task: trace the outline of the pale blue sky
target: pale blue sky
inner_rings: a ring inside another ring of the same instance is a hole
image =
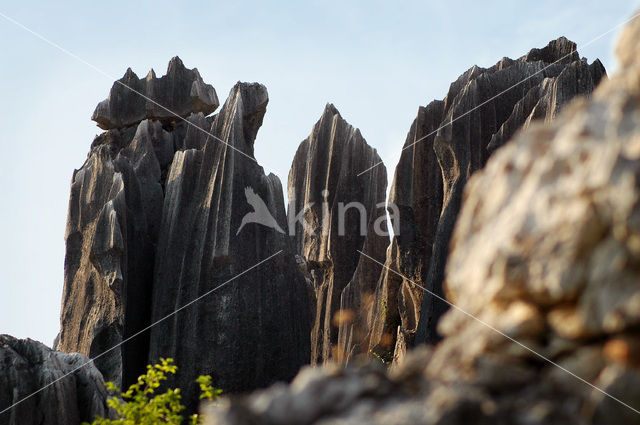
[[[181,6],[167,1],[71,2],[63,6],[49,2],[0,2],[0,12],[24,24],[113,76],[120,77],[129,66],[141,77],[152,67],[162,76],[170,58],[178,54],[189,68],[197,67],[206,82],[214,86],[222,103],[236,80],[265,83],[271,96],[268,111],[256,142],[256,156],[261,165],[280,176],[284,186],[293,154],[329,102],[333,102],[347,121],[359,128],[369,143],[380,151],[391,177],[407,132],[419,106],[445,95],[450,83],[472,65],[490,66],[504,56],[517,57],[562,35],[583,45],[632,15],[640,0],[517,1],[365,2],[308,1],[270,6],[262,2],[192,2]],[[58,318],[63,284],[64,241],[69,185],[73,170],[83,164],[94,135],[101,132],[89,118],[96,104],[106,97],[113,82],[0,17],[3,64],[0,68],[0,100],[2,164],[0,171],[0,332],[40,340],[50,345],[59,328]],[[615,67],[611,48],[618,31],[579,51],[583,57],[600,58],[609,72]]]

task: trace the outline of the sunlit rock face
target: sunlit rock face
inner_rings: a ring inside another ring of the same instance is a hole
[[[206,116],[219,106],[214,88],[203,82],[196,69],[188,70],[178,58],[173,58],[165,76],[157,79],[152,70],[145,79],[139,79],[130,70],[114,86],[108,99],[98,105],[93,117],[106,131],[95,138],[85,164],[73,175],[66,238],[65,283],[59,336],[55,348],[94,356],[123,342],[95,362],[107,380],[131,384],[147,365],[161,357],[173,357],[180,370],[173,383],[181,387],[187,403],[193,406],[198,400],[193,381],[200,374],[212,374],[217,386],[231,392],[256,388],[293,377],[301,365],[309,362],[310,308],[307,282],[295,261],[292,239],[281,230],[287,227],[281,182],[275,175],[266,175],[253,156],[253,145],[266,111],[268,96],[266,88],[259,84],[237,83],[218,115]],[[248,220],[240,229],[242,218],[256,208],[266,212],[277,226],[268,226]],[[146,331],[140,331],[221,284],[221,288]],[[125,83],[178,115],[173,115],[138,94],[129,92]],[[229,280],[271,256],[269,260],[235,279]]]

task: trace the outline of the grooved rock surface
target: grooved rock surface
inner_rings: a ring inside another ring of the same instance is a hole
[[[313,363],[324,361],[334,356],[342,357],[344,353],[336,352],[339,324],[361,322],[360,316],[356,316],[362,294],[373,290],[370,279],[365,275],[380,273],[376,265],[365,270],[359,265],[360,257],[358,250],[363,250],[372,256],[382,256],[388,243],[385,215],[386,169],[382,164],[361,176],[357,174],[382,161],[376,151],[368,145],[359,130],[348,124],[333,105],[328,103],[319,121],[315,124],[309,137],[300,144],[293,161],[288,180],[289,215],[290,221],[295,221],[294,238],[297,252],[305,259],[317,301],[311,338],[311,358]],[[347,295],[342,294],[348,284]]]
[[[603,82],[589,99],[580,99],[568,105],[551,124],[535,124],[497,151],[484,168],[469,179],[454,234],[444,287],[448,299],[486,324],[454,309],[446,313],[438,325],[444,338],[435,348],[417,347],[386,375],[367,368],[305,370],[288,386],[280,386],[240,399],[228,400],[207,410],[210,424],[268,423],[273,424],[464,424],[638,424],[640,405],[640,51],[640,20],[626,28],[617,47],[622,70],[609,81]],[[626,406],[588,385],[501,334],[496,329],[623,402]]]
[[[400,210],[400,234],[395,237],[384,261],[388,267],[404,276],[385,270],[377,285],[372,324],[367,341],[369,349],[390,361],[397,333],[404,334],[404,343],[412,345],[415,338],[419,342],[435,342],[440,338],[436,330],[438,319],[447,309],[446,304],[432,296],[424,296],[424,292],[417,284],[443,297],[442,286],[450,239],[460,207],[462,192],[469,176],[483,167],[492,152],[502,146],[520,129],[525,129],[535,120],[550,122],[566,102],[575,96],[590,94],[606,72],[598,59],[589,65],[586,60],[579,57],[574,43],[563,37],[549,43],[545,48],[532,50],[526,55],[516,60],[505,58],[489,69],[473,66],[455,81],[443,101],[435,101],[420,109],[407,137],[392,185],[390,199]]]
[[[161,217],[163,199],[162,167],[167,167],[173,155],[173,134],[164,130],[159,122],[146,120],[135,127],[111,130],[96,137],[86,162],[75,172],[72,180],[66,236],[65,279],[61,315],[61,330],[54,348],[66,352],[80,352],[93,358],[149,324],[154,263],[154,246]],[[96,364],[107,380],[120,383],[123,376],[126,383],[132,383],[147,364],[148,334],[144,334],[97,359]]]
[[[243,217],[254,209],[245,189],[250,188],[262,201],[281,229],[287,229],[282,188],[279,180],[273,173],[267,176],[253,158],[253,142],[263,118],[268,100],[266,88],[261,84],[240,84],[232,89],[226,102],[211,124],[210,132],[228,142],[228,146],[210,137],[201,149],[191,149],[177,152],[168,173],[157,248],[154,278],[152,320],[156,321],[188,302],[226,282],[269,256],[276,254],[274,258],[242,275],[183,312],[157,325],[151,330],[150,359],[155,362],[159,357],[173,357],[179,366],[177,382],[189,400],[197,399],[200,390],[193,381],[202,372],[210,373],[216,385],[230,392],[244,391],[294,377],[300,367],[309,362],[310,309],[306,282],[294,259],[292,244],[289,235],[256,223],[242,225]]]
[[[93,120],[104,130],[134,125],[146,119],[151,119],[172,122],[176,122],[181,118],[185,118],[192,113],[202,112],[205,116],[211,113],[220,105],[214,88],[210,85],[204,83],[197,69],[188,70],[178,57],[174,57],[169,63],[166,75],[158,79],[152,69],[146,77],[141,79],[129,68],[122,79],[114,84],[108,98],[98,104],[92,116]]]
[[[95,361],[105,378],[127,386],[145,371],[145,365],[162,357],[173,357],[180,370],[171,385],[180,386],[189,407],[193,409],[198,399],[196,376],[211,373],[216,385],[228,392],[249,390],[293,377],[301,365],[309,362],[310,311],[307,282],[294,257],[293,240],[281,231],[287,226],[281,183],[275,175],[266,175],[253,156],[253,144],[268,104],[267,88],[259,84],[237,83],[218,115],[205,117],[201,102],[191,99],[183,87],[206,87],[195,71],[188,71],[176,57],[170,62],[167,77],[145,80],[158,100],[170,99],[187,119],[167,121],[150,110],[113,107],[114,121],[135,125],[110,129],[95,138],[85,164],[73,174],[69,207],[61,329],[55,348],[95,356],[125,340],[134,337]],[[213,293],[156,325],[151,331],[141,331],[200,296],[223,284]],[[129,96],[115,84],[109,102]],[[273,255],[271,259],[231,281],[237,275]],[[205,114],[218,103],[209,101]]]
[[[22,340],[6,335],[0,335],[0,363],[2,371],[0,375],[0,411],[8,407],[48,385],[48,387],[21,402],[10,410],[0,414],[0,425],[58,424],[79,425],[82,421],[92,421],[96,415],[108,417],[107,396],[102,376],[93,364],[89,364],[79,369],[68,376],[54,383],[58,379],[89,361],[87,357],[78,353],[68,354],[54,351],[39,342],[28,339]]]
[[[438,128],[444,109],[444,101],[434,101],[426,107],[420,107],[406,140],[404,149],[396,169],[388,203],[396,205],[399,211],[399,231],[393,238],[386,256],[385,266],[377,283],[369,330],[365,343],[368,349],[380,356],[386,361],[391,360],[398,325],[412,333],[408,336],[410,344],[417,327],[420,314],[423,291],[413,285],[410,280],[422,285],[430,262],[437,227],[439,223],[443,201],[442,173],[433,147],[434,131]],[[365,259],[370,267],[376,265],[371,259]],[[384,260],[378,256],[378,261]]]

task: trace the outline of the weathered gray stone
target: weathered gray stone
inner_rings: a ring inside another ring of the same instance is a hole
[[[376,288],[367,343],[367,349],[389,360],[394,350],[394,340],[399,325],[407,336],[407,341],[411,344],[418,324],[424,291],[413,283],[422,284],[431,259],[435,235],[441,213],[443,197],[442,173],[432,143],[443,112],[444,102],[434,101],[426,107],[420,107],[407,137],[400,160],[396,168],[389,199],[399,209],[399,233],[395,235],[387,252],[385,268],[381,274]],[[365,259],[369,264],[374,263],[369,259]]]
[[[212,374],[215,384],[228,392],[249,390],[293,377],[300,366],[309,362],[310,313],[307,282],[295,262],[293,244],[288,235],[249,221],[241,229],[241,219],[252,210],[247,193],[255,194],[280,228],[287,228],[281,183],[275,175],[266,175],[253,156],[253,144],[268,104],[267,88],[259,84],[237,83],[221,111],[213,117],[205,117],[218,103],[189,97],[194,89],[200,97],[206,87],[195,71],[188,71],[176,57],[170,63],[167,77],[147,79],[145,85],[160,102],[164,99],[186,116],[185,121],[169,119],[151,108],[129,111],[109,102],[127,95],[115,84],[108,102],[111,121],[119,125],[95,138],[86,163],[74,173],[69,208],[61,330],[55,347],[65,352],[76,351],[92,356],[119,345],[95,362],[106,378],[126,387],[145,371],[145,365],[162,357],[173,357],[179,367],[177,376],[168,384],[181,386],[186,403],[192,411],[199,399],[194,379],[201,374]],[[155,326],[152,331],[139,332],[154,322],[272,255],[273,259],[239,277],[205,298]]]
[[[214,88],[210,85],[204,83],[197,69],[188,70],[178,57],[174,57],[169,63],[166,75],[160,78],[156,78],[155,72],[151,69],[147,76],[141,79],[129,68],[123,77],[114,84],[108,98],[98,104],[92,116],[92,120],[96,121],[100,127],[106,130],[134,125],[146,119],[154,119],[169,123],[179,121],[193,113],[203,113],[207,115],[213,112],[220,105]]]
[[[575,44],[562,36],[542,49],[535,49],[516,61],[505,58],[489,69],[472,67],[455,81],[443,101],[435,101],[420,109],[408,135],[395,175],[390,198],[400,209],[400,233],[393,241],[385,262],[388,267],[403,274],[404,279],[388,271],[384,272],[377,285],[372,324],[368,338],[369,349],[387,358],[394,352],[394,339],[398,325],[410,341],[434,343],[440,339],[436,329],[439,318],[447,309],[447,305],[433,296],[425,296],[423,288],[443,297],[442,284],[451,235],[457,218],[466,181],[476,171],[482,168],[493,151],[503,145],[520,129],[526,128],[535,120],[550,122],[565,103],[576,96],[589,94],[604,75],[604,69],[598,60],[590,65],[578,56]]]
[[[444,339],[433,348],[409,351],[386,376],[370,377],[369,367],[348,366],[341,376],[327,367],[296,378],[297,385],[282,386],[206,408],[209,424],[267,423],[272,424],[295,423],[297,416],[312,424],[462,424],[637,424],[640,419],[640,330],[636,304],[640,291],[640,182],[640,21],[634,21],[623,33],[617,51],[623,65],[619,73],[596,89],[590,99],[579,99],[566,106],[553,122],[534,124],[498,150],[483,169],[472,176],[465,189],[462,208],[453,235],[444,288],[448,299],[459,307],[446,313],[438,324]],[[350,401],[348,406],[323,401],[322,395],[339,392]],[[374,395],[363,390],[370,383],[382,390]],[[532,55],[549,55],[549,48]],[[316,398],[307,396],[319,387]],[[553,364],[530,350],[546,356]]]
[[[139,126],[120,130],[110,130],[95,138],[88,158],[84,165],[75,172],[72,180],[66,236],[65,279],[61,317],[61,329],[55,349],[70,352],[77,351],[93,357],[132,335],[150,323],[150,298],[154,260],[154,245],[161,216],[163,195],[160,160],[167,149],[173,150],[173,137],[156,121],[143,121]],[[102,357],[95,362],[107,380],[130,383],[142,372],[147,361],[148,337],[146,333]]]
[[[315,291],[317,303],[311,339],[312,363],[319,362],[333,357],[342,357],[350,354],[340,351],[334,353],[338,339],[338,331],[341,324],[353,324],[352,320],[344,322],[349,313],[360,324],[364,319],[360,315],[360,301],[364,294],[374,291],[370,277],[379,274],[379,267],[369,264],[359,265],[360,257],[358,250],[364,250],[373,256],[382,256],[388,243],[388,236],[375,231],[376,220],[383,221],[381,229],[386,232],[385,213],[386,170],[383,164],[358,177],[360,172],[382,161],[375,150],[368,145],[358,130],[347,123],[332,104],[328,104],[319,120],[313,127],[311,135],[300,144],[293,161],[288,180],[289,216],[293,218],[307,208],[302,217],[310,227],[308,232],[298,220],[295,226],[295,241],[297,252],[305,258]],[[348,205],[353,202],[360,203],[364,212]],[[343,308],[344,314],[336,316]],[[343,293],[349,283],[350,288]]]
[[[640,68],[636,59],[595,91],[589,100],[581,99],[571,104],[549,125],[534,125],[498,151],[483,170],[472,177],[466,187],[465,198],[452,241],[445,285],[446,296],[460,308],[509,335],[512,331],[505,320],[514,305],[524,302],[535,307],[537,319],[546,323],[512,335],[528,346],[633,407],[640,407],[634,390],[637,380],[636,367],[640,353],[636,340],[639,318],[636,304],[640,298],[637,267],[640,251],[633,249],[640,227],[636,226],[640,193],[637,177],[640,169],[640,123],[636,118],[640,112]],[[447,367],[447,381],[463,380],[489,387],[499,385],[506,369],[488,375],[483,359],[497,355],[501,364],[535,367],[540,378],[528,380],[515,394],[526,401],[526,393],[552,395],[559,389],[564,392],[550,408],[561,412],[576,403],[575,423],[637,423],[639,414],[593,389],[530,352],[524,351],[494,333],[479,330],[481,324],[453,309],[439,323],[445,338],[435,351],[428,372],[440,376]],[[632,43],[629,34],[638,34],[638,22],[626,30],[618,49],[636,49],[638,37]],[[560,339],[574,340],[561,351],[551,345]],[[476,352],[470,354],[470,337],[473,333]],[[617,337],[622,332],[627,332],[625,338]]]
[[[295,262],[292,242],[288,235],[256,223],[250,223],[241,228],[241,219],[253,209],[244,195],[247,187],[259,196],[282,229],[287,229],[282,189],[279,179],[272,174],[267,176],[253,158],[253,143],[263,118],[268,100],[266,88],[259,84],[238,83],[231,91],[227,101],[211,125],[210,132],[226,142],[208,138],[201,149],[189,149],[177,152],[168,174],[156,255],[152,304],[152,320],[156,321],[204,293],[215,288],[266,258],[282,251],[271,260],[239,277],[175,317],[160,323],[151,330],[149,358],[152,363],[160,357],[173,357],[179,366],[176,382],[188,400],[197,400],[198,390],[194,380],[200,374],[211,374],[216,385],[230,392],[244,391],[293,378],[301,366],[309,362],[310,312],[305,278]]]
[[[101,374],[86,356],[77,353],[69,354],[53,351],[41,343],[29,339],[20,340],[7,335],[0,335],[0,363],[2,367],[0,373],[0,411],[15,403],[19,403],[0,415],[0,424],[5,425],[58,424],[78,425],[84,421],[92,421],[96,415],[108,418],[109,412],[106,402],[107,395]]]

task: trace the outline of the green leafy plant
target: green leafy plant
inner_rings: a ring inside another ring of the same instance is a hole
[[[387,303],[385,299],[381,300],[381,315],[384,321],[386,319],[387,313]]]
[[[115,411],[117,418],[111,419],[98,417],[90,424],[86,423],[82,425],[151,425],[162,424],[179,425],[183,423],[184,417],[180,414],[185,408],[181,401],[180,389],[168,389],[162,393],[156,393],[162,382],[166,380],[168,374],[176,374],[177,366],[173,364],[173,359],[167,359],[160,359],[160,363],[147,366],[147,372],[139,377],[136,383],[132,384],[127,391],[123,392],[112,382],[106,382],[106,388],[114,395],[107,400],[108,406]],[[201,391],[200,399],[216,400],[223,391],[212,387],[212,376],[204,375],[196,379]],[[196,425],[200,423],[200,417],[195,413],[189,417],[189,424]]]
[[[372,349],[368,350],[372,355],[386,366],[390,365],[392,362],[392,354],[390,358],[388,354],[382,354],[382,355],[376,352]]]

